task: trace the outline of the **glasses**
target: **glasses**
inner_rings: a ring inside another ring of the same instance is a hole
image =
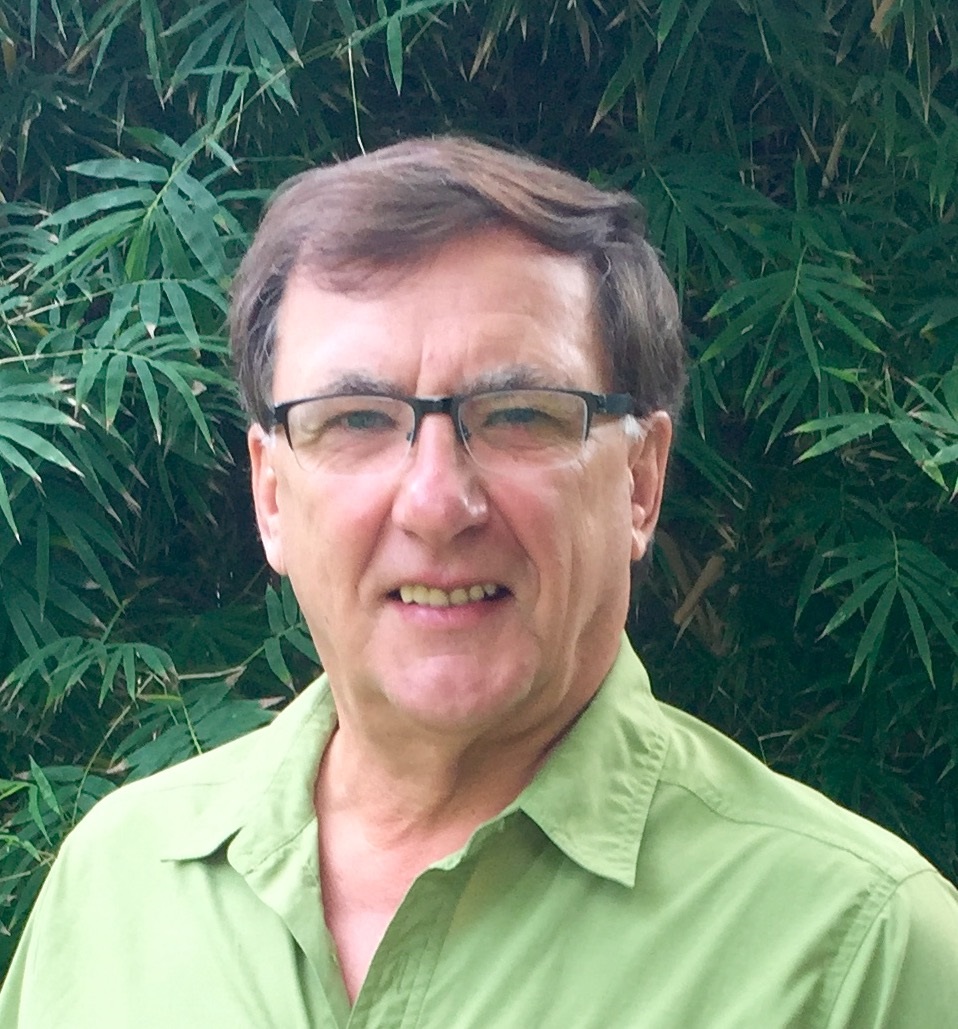
[[[522,388],[433,397],[421,397],[347,393],[303,398],[282,403],[272,409],[273,426],[282,426],[297,462],[306,471],[339,474],[376,473],[398,466],[415,443],[425,415],[441,414],[450,416],[458,438],[478,466],[498,473],[537,467],[556,467],[574,462],[581,452],[595,417],[623,417],[633,412],[633,399],[627,394],[597,394],[575,390]]]

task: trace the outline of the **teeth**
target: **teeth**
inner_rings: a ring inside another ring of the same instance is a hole
[[[463,587],[457,588],[450,593],[438,588],[432,588],[419,584],[402,585],[398,592],[403,603],[438,607],[457,606],[494,596],[500,588],[494,583],[475,584],[467,588]]]

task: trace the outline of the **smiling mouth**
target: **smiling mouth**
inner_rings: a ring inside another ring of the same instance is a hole
[[[507,595],[508,589],[495,583],[480,583],[467,587],[460,587],[448,592],[439,588],[426,586],[422,584],[406,584],[389,595],[407,605],[418,605],[436,607],[454,607],[476,602],[494,600]]]

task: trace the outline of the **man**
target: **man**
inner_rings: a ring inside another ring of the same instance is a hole
[[[647,554],[658,514],[684,369],[676,298],[637,224],[635,204],[536,163],[461,139],[417,140],[296,178],[275,198],[235,282],[231,329],[249,428],[254,502],[267,559],[291,579],[326,672],[266,729],[110,796],[71,835],[43,891],[0,1002],[0,1026],[46,1027],[551,1027],[944,1029],[958,1024],[958,894],[919,855],[892,836],[767,769],[717,732],[653,700],[643,669],[623,637],[633,564]]]

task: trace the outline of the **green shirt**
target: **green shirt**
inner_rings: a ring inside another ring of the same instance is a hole
[[[427,1029],[589,1029],[815,1029],[821,1027],[952,1029],[958,1025],[958,893],[906,844],[797,783],[774,774],[727,738],[652,698],[644,670],[626,645],[600,692],[527,789],[496,819],[478,828],[464,848],[427,869],[414,883],[385,934],[351,1011],[322,915],[311,786],[336,714],[324,680],[311,687],[266,729],[120,791],[101,802],[68,839],[41,894],[0,998],[1,1029],[106,1029],[404,1027]]]

